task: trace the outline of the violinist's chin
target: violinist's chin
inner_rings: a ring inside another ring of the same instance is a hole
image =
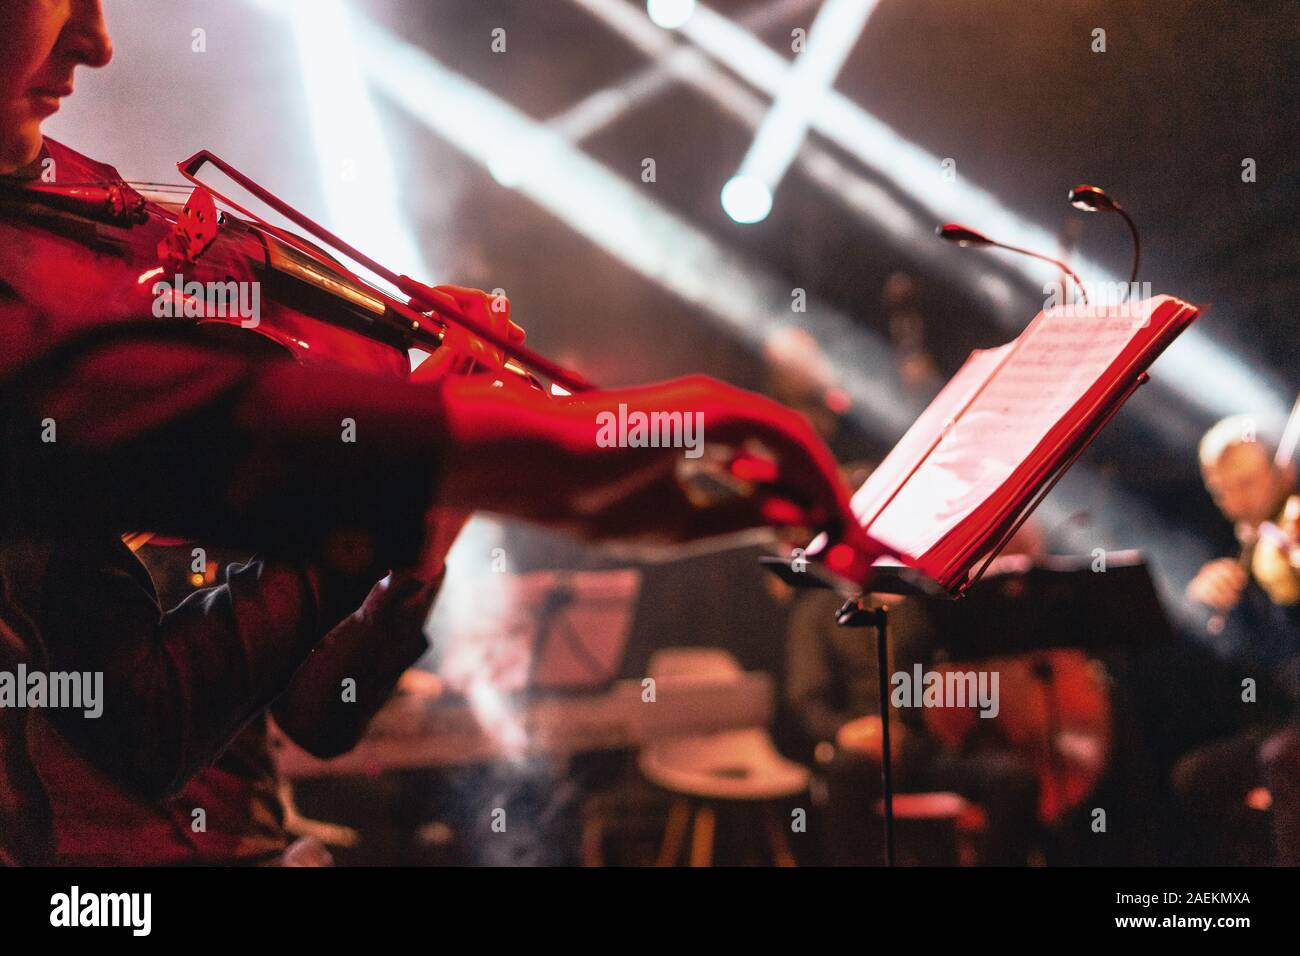
[[[41,114],[28,98],[24,98],[7,109],[0,111],[0,175],[10,174],[33,162],[39,157],[42,145],[41,121],[46,114]]]
[[[40,154],[42,143],[42,122],[60,109],[63,98],[71,94],[71,86],[30,88],[0,111],[0,174],[13,172],[34,161]]]
[[[67,95],[69,91],[37,89],[30,92],[27,98],[34,113],[42,119],[54,114],[59,110],[62,98]]]

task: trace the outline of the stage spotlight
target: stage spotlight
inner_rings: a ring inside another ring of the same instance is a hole
[[[729,217],[738,223],[749,224],[761,221],[767,217],[772,207],[772,194],[768,187],[759,177],[751,175],[739,175],[732,178],[726,183],[721,192],[722,207]]]
[[[811,127],[861,162],[889,185],[889,190],[876,190],[872,198],[878,205],[895,193],[909,198],[935,219],[958,215],[1024,247],[1048,248],[1056,242],[1055,234],[1020,216],[990,192],[958,174],[954,181],[936,189],[934,170],[940,168],[941,158],[905,138],[832,87],[816,102],[809,104]],[[1221,417],[1244,406],[1284,414],[1292,397],[1273,376],[1195,326],[1184,333],[1156,367],[1153,378],[1171,388],[1201,415]],[[794,64],[746,30],[702,4],[681,31],[684,37],[757,90],[774,97],[779,95]],[[627,6],[617,0],[573,0],[622,32],[627,26],[612,11]],[[1082,256],[1075,263],[1081,271],[1105,282],[1116,278],[1111,270]],[[1025,263],[1023,278],[1037,287],[1047,278],[1043,270]],[[842,179],[832,184],[839,195],[850,195]],[[696,86],[707,96],[713,93],[707,83]]]
[[[486,166],[493,179],[501,185],[508,188],[516,188],[520,183],[526,168],[526,160],[518,150],[508,149],[502,149],[487,158]]]
[[[350,4],[342,0],[293,0],[292,4],[273,0],[246,0],[252,6],[270,16],[286,18],[294,40],[321,189],[328,213],[325,222],[385,262],[413,275],[430,271],[407,218],[387,134],[377,115],[356,46],[355,24]]]
[[[647,15],[656,25],[664,29],[671,30],[681,27],[689,20],[695,11],[696,4],[694,0],[647,0]]]

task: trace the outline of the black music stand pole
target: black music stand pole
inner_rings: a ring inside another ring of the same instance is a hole
[[[890,732],[887,619],[887,607],[882,606],[874,608],[864,607],[861,598],[845,602],[836,616],[841,627],[873,627],[877,634],[877,652],[878,682],[882,736],[882,760],[883,808],[886,860],[887,867],[895,866],[895,854],[891,739]]]

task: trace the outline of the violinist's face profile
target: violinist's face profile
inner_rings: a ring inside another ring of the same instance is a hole
[[[1276,468],[1265,446],[1257,442],[1241,442],[1228,447],[1214,464],[1202,468],[1207,489],[1225,517],[1232,521],[1256,525],[1274,518],[1292,488],[1295,476],[1291,468]]]
[[[41,146],[41,123],[59,109],[60,100],[72,93],[74,69],[79,65],[102,66],[110,61],[113,48],[105,25],[101,0],[5,0],[0,5],[0,174],[10,173],[38,158]]]

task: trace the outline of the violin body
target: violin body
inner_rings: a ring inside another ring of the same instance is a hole
[[[1292,495],[1286,501],[1277,519],[1260,525],[1256,532],[1257,539],[1248,557],[1250,573],[1274,604],[1288,606],[1300,603],[1300,495]]]
[[[134,192],[128,211],[106,196],[107,187],[76,187],[66,192],[5,190],[0,197],[0,274],[20,298],[56,325],[36,337],[56,339],[82,325],[113,319],[187,320],[252,350],[281,352],[306,365],[358,371],[389,377],[406,377],[410,371],[409,347],[381,298],[319,250],[296,238],[211,208],[211,232],[201,244],[193,242],[193,209],[176,195]]]
[[[115,171],[53,143],[57,166],[79,181],[67,186],[5,183],[0,189],[0,288],[8,284],[24,308],[0,324],[0,369],[37,354],[82,330],[109,321],[180,321],[194,324],[204,335],[220,337],[249,353],[284,355],[304,365],[405,380],[412,366],[403,320],[394,320],[385,301],[322,250],[277,229],[219,211],[203,192],[140,191],[122,182]],[[147,542],[176,544],[147,532],[133,532],[123,537],[133,552]]]

